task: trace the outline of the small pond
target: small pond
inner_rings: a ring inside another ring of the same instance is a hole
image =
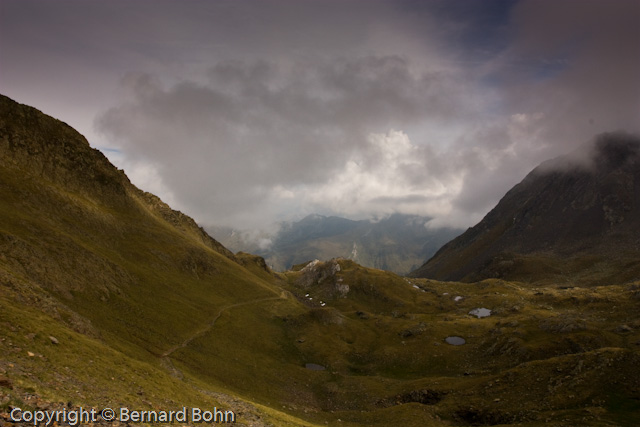
[[[326,369],[324,366],[318,364],[312,363],[306,363],[305,366],[305,368],[312,370],[318,371],[322,371]]]
[[[450,336],[445,339],[445,341],[449,344],[458,346],[463,345],[467,342],[466,341],[464,338],[456,336]]]
[[[472,310],[467,314],[469,314],[475,316],[479,318],[489,317],[491,314],[491,310],[484,308],[477,308]]]

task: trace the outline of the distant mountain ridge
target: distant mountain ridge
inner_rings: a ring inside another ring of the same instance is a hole
[[[288,269],[294,265],[315,259],[326,260],[339,257],[353,260],[364,266],[405,274],[414,269],[435,253],[443,244],[463,231],[449,228],[432,229],[424,226],[431,218],[397,213],[378,221],[360,220],[352,220],[335,216],[327,216],[312,214],[299,221],[283,223],[281,228],[275,236],[243,237],[243,233],[227,228],[209,227],[208,231],[217,239],[233,251],[241,251],[255,253],[263,257],[272,268],[280,271]],[[260,247],[260,238],[264,244]]]
[[[510,280],[534,281],[543,280],[570,281],[577,277],[595,284],[637,279],[640,273],[640,137],[622,133],[601,134],[591,145],[582,147],[580,151],[545,162],[533,170],[524,180],[509,191],[481,222],[444,246],[437,254],[410,275],[443,280],[474,281],[494,277]]]

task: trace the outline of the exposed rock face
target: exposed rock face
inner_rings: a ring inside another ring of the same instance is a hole
[[[430,260],[411,274],[416,277],[424,277],[446,280],[474,281],[492,277],[514,280],[533,281],[550,277],[568,279],[583,273],[595,264],[600,263],[599,274],[592,277],[602,283],[615,278],[607,276],[607,263],[625,264],[629,281],[640,275],[640,203],[640,137],[621,133],[599,135],[593,144],[584,147],[578,152],[545,162],[532,171],[524,180],[508,192],[493,210],[488,213],[482,221],[446,245]],[[615,279],[619,282],[621,278],[617,273]]]
[[[350,288],[348,284],[343,283],[343,278],[336,275],[342,270],[337,259],[324,262],[317,260],[312,261],[300,270],[302,274],[297,282],[301,287],[315,290],[322,289],[322,293],[327,297],[331,298],[340,297],[345,297],[349,292]]]
[[[7,166],[28,167],[31,172],[39,173],[42,177],[65,186],[70,189],[83,191],[84,193],[109,192],[109,196],[124,196],[125,187],[129,182],[124,173],[113,167],[101,152],[91,148],[85,138],[68,125],[42,113],[37,109],[19,104],[0,94],[0,165]]]

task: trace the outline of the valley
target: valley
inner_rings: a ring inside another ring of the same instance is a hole
[[[221,406],[235,411],[240,425],[364,425],[387,425],[398,422],[408,425],[541,425],[546,423],[592,425],[632,425],[638,414],[637,394],[640,335],[636,313],[640,302],[640,285],[587,288],[537,288],[493,279],[475,284],[435,282],[424,279],[406,280],[390,273],[365,269],[347,260],[315,264],[316,270],[286,273],[287,298],[255,301],[224,309],[205,328],[188,337],[181,345],[143,363],[112,351],[98,355],[84,336],[75,337],[50,322],[35,321],[5,336],[3,354],[11,354],[13,367],[1,366],[12,382],[12,402],[29,405],[28,395],[43,407],[42,400],[56,398],[86,405],[176,409],[189,404]],[[50,362],[69,368],[53,380],[48,372]],[[491,309],[491,316],[479,319],[469,313],[478,306]],[[464,337],[465,345],[448,345],[444,339],[450,336]],[[112,380],[96,373],[115,362]],[[345,296],[334,290],[340,282],[350,286]],[[48,343],[48,335],[55,335],[65,346]],[[303,367],[311,362],[327,369],[316,371]],[[135,393],[122,393],[134,383]],[[16,318],[13,324],[26,324]],[[182,394],[185,386],[192,392]],[[92,379],[83,376],[89,370]]]
[[[640,280],[630,276],[616,283],[583,285],[579,275],[565,275],[562,281],[506,280],[494,277],[469,283],[402,276],[342,258],[300,263],[283,272],[274,272],[260,256],[230,251],[206,234],[195,221],[132,185],[126,176],[66,124],[2,96],[0,105],[0,424],[21,425],[10,417],[15,408],[33,411],[120,408],[143,411],[176,411],[186,408],[233,410],[236,424],[252,426],[358,426],[579,425],[583,426],[634,425],[640,417]],[[461,346],[447,343],[450,336],[463,338]],[[490,315],[478,318],[476,309],[490,310]],[[126,425],[101,419],[98,425]]]

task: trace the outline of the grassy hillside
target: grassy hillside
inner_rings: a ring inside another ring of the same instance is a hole
[[[213,319],[221,309],[236,304],[282,297],[276,285],[252,274],[240,265],[232,254],[208,236],[189,218],[170,209],[155,197],[137,189],[97,151],[91,149],[83,138],[67,126],[32,109],[2,98],[0,193],[0,269],[3,279],[3,316],[16,315],[2,320],[7,324],[18,326],[18,334],[34,335],[46,343],[47,335],[38,332],[30,314],[34,310],[40,313],[40,324],[48,325],[54,335],[75,337],[74,351],[86,345],[87,350],[68,360],[71,380],[97,391],[104,390],[104,396],[127,403],[130,391],[125,379],[115,386],[100,381],[114,376],[108,372],[115,366],[121,368],[123,379],[139,364],[162,379],[174,371],[165,367],[172,360],[162,355],[196,333]],[[31,378],[34,361],[47,366],[46,359],[23,358],[27,345],[19,344],[21,351],[6,361],[6,372],[24,370]],[[87,384],[86,378],[90,363],[103,373]],[[99,397],[88,395],[79,402],[97,404]],[[2,343],[22,341],[8,332]],[[79,400],[75,392],[70,395],[61,393],[63,399]],[[154,393],[161,403],[169,395]],[[21,359],[30,363],[29,367],[19,366]],[[99,365],[92,354],[101,354]],[[208,395],[194,392],[202,400]],[[124,360],[120,366],[113,358]],[[63,346],[50,347],[58,352]],[[19,313],[25,318],[15,321]]]
[[[261,257],[243,253],[234,255],[205,234],[192,220],[131,185],[127,178],[71,128],[33,109],[0,98],[0,420],[7,425],[11,408],[38,409],[125,407],[136,409],[175,410],[185,407],[222,408],[235,411],[239,425],[311,426],[318,425],[405,425],[409,426],[486,425],[632,425],[640,416],[640,354],[640,282],[588,288],[551,285],[535,288],[518,283],[492,280],[471,284],[405,278],[343,259],[299,265],[285,273],[273,273]],[[478,307],[492,310],[492,316],[480,319],[468,313]],[[467,340],[458,347],[445,342],[452,335]]]

